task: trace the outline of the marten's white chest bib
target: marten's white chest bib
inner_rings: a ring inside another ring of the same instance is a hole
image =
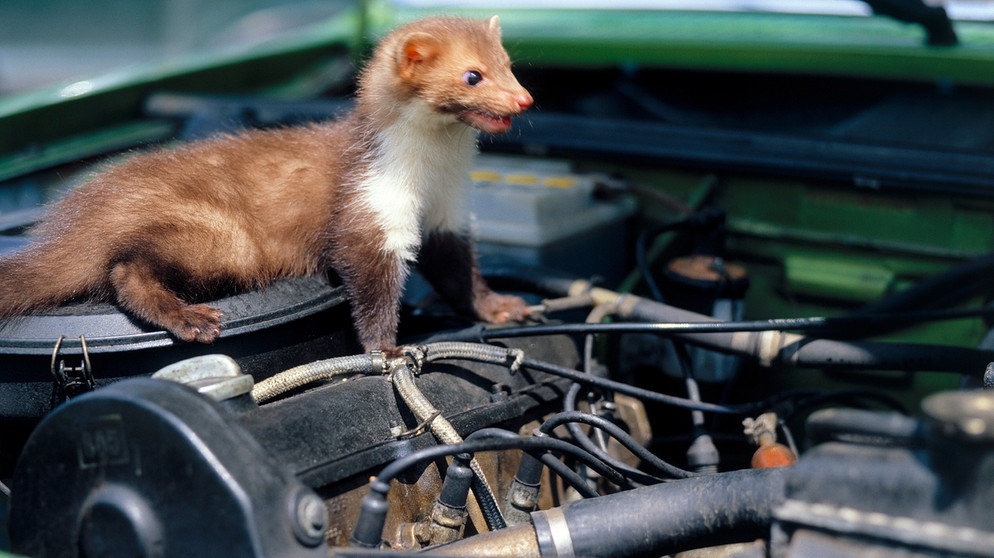
[[[465,222],[465,183],[468,170],[476,151],[476,132],[449,116],[440,114],[422,103],[416,102],[402,108],[400,118],[379,132],[376,137],[377,146],[371,157],[369,169],[359,185],[363,200],[376,216],[377,223],[385,234],[385,250],[398,255],[404,261],[413,261],[416,257],[425,230],[461,230]]]

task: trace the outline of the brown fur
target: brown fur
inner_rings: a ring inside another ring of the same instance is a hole
[[[351,297],[356,328],[365,349],[395,351],[399,299],[406,274],[406,263],[384,248],[390,237],[373,208],[364,202],[362,186],[380,156],[380,133],[404,118],[403,108],[422,101],[436,114],[452,119],[437,124],[453,134],[469,133],[466,123],[493,133],[502,131],[501,119],[524,111],[532,100],[513,77],[496,28],[486,22],[436,17],[400,27],[383,40],[361,76],[355,112],[339,122],[267,131],[249,131],[182,146],[135,155],[101,172],[54,205],[36,230],[40,241],[0,262],[0,317],[7,318],[82,297],[115,300],[124,311],[168,330],[180,340],[210,343],[221,333],[220,312],[205,304],[190,304],[222,288],[261,288],[278,278],[336,270]],[[455,307],[492,321],[523,318],[526,312],[523,300],[495,295],[484,284],[474,263],[471,244],[454,229],[439,232],[454,253],[450,260],[432,247],[430,268],[455,267],[452,274],[429,272],[430,278]],[[487,87],[468,87],[462,76],[470,68],[484,72]]]
[[[457,311],[470,315],[475,315],[492,322],[502,323],[511,320],[522,320],[524,316],[520,298],[513,296],[499,295],[488,288],[477,265],[473,246],[468,237],[446,232],[436,231],[428,234],[419,256],[419,267],[424,277],[434,286],[435,290],[453,305]]]

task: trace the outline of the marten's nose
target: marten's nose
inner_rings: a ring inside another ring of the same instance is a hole
[[[528,109],[533,103],[533,98],[527,91],[523,91],[522,93],[515,97],[515,101],[520,111],[524,111]]]

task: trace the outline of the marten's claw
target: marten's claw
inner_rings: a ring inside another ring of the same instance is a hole
[[[178,339],[187,342],[198,342],[206,344],[213,343],[220,334],[222,312],[214,307],[202,304],[183,307],[172,326],[168,328]]]
[[[494,293],[489,293],[477,306],[477,310],[481,318],[488,322],[496,324],[504,324],[512,321],[521,322],[525,320],[530,313],[527,303],[520,297],[509,295],[501,295]]]

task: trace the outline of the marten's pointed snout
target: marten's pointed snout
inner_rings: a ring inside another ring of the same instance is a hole
[[[533,105],[533,97],[526,91],[522,90],[520,94],[515,97],[515,102],[520,112],[524,112]]]

